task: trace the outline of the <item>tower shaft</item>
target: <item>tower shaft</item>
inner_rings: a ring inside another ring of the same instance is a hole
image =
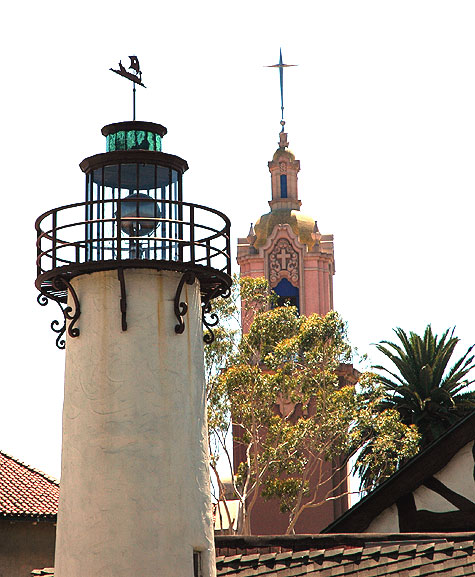
[[[184,333],[176,335],[173,301],[182,274],[171,271],[129,269],[125,271],[128,330],[122,332],[117,307],[121,294],[116,271],[103,271],[77,277],[71,282],[81,303],[81,338],[67,338],[61,486],[56,549],[56,577],[94,577],[132,575],[170,577],[178,575],[192,577],[194,554],[201,557],[203,575],[215,576],[214,549],[210,501],[200,293],[198,280],[193,285],[183,284],[182,298],[188,305]]]

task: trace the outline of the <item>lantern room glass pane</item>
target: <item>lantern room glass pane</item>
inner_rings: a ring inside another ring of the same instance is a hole
[[[184,233],[189,234],[189,224],[183,225],[183,206],[176,201],[182,200],[182,177],[181,173],[168,167],[133,162],[129,163],[108,165],[92,171],[86,175],[86,197],[91,203],[86,206],[85,222],[86,240],[84,245],[86,259],[91,261],[117,259],[119,254],[122,259],[138,258],[176,260],[184,257],[179,253],[183,246],[179,241]],[[136,208],[138,218],[136,222],[130,213],[131,208]],[[149,220],[139,220],[149,216]],[[189,215],[184,218],[188,223]]]
[[[119,150],[139,150],[162,151],[162,143],[160,135],[152,132],[141,130],[130,130],[128,131],[119,131],[115,133],[107,135],[106,140],[106,148],[107,152]]]
[[[153,188],[162,188],[178,182],[179,174],[177,170],[171,170],[167,167],[151,164],[139,164],[139,185],[141,190],[149,190]],[[136,189],[137,185],[137,163],[121,164],[121,187],[130,189]],[[109,165],[104,167],[104,186],[114,188],[118,187],[118,165]],[[93,172],[93,182],[96,184],[102,184],[102,169],[98,169]],[[178,200],[174,196],[173,200]]]

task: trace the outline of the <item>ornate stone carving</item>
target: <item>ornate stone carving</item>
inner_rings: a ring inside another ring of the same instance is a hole
[[[275,286],[279,281],[283,277],[287,278],[290,282],[295,284],[299,282],[299,257],[298,253],[287,239],[281,238],[276,243],[269,255],[269,260],[270,282],[271,286]]]
[[[281,173],[286,173],[287,171],[287,164],[284,162],[280,162],[279,164]]]

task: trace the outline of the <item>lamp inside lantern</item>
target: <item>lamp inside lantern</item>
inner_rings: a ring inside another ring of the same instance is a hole
[[[133,237],[150,235],[157,227],[159,223],[157,219],[160,218],[160,210],[157,202],[145,193],[131,193],[120,201],[121,205],[121,229],[129,236]]]

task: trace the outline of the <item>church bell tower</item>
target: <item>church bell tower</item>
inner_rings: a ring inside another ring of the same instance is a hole
[[[280,63],[274,66],[279,68],[280,76],[282,119],[278,145],[268,166],[271,177],[271,190],[270,211],[260,217],[251,226],[247,237],[238,239],[237,256],[241,276],[264,277],[268,280],[271,289],[277,294],[279,304],[288,303],[297,307],[299,313],[308,316],[315,314],[324,315],[333,309],[333,277],[335,270],[333,235],[320,233],[316,219],[302,213],[298,187],[298,174],[300,170],[300,163],[290,149],[283,114],[283,81],[282,72],[285,65],[280,54]],[[346,468],[342,463],[324,462],[323,468],[331,486],[321,487],[322,501],[326,500],[324,494],[329,491],[333,496],[333,500],[325,502],[315,514],[308,510],[303,513],[296,526],[297,533],[317,533],[348,509],[348,480]],[[275,502],[265,501],[259,497],[254,508],[251,530],[253,534],[277,534],[285,532],[287,523]],[[339,365],[338,374],[341,384],[355,384],[356,372],[351,365]],[[242,329],[244,333],[248,332],[252,319],[243,314]],[[235,463],[245,459],[237,443],[234,448]]]
[[[319,231],[317,223],[313,218],[302,213],[298,190],[298,174],[300,170],[300,163],[289,148],[287,133],[282,131],[279,135],[279,145],[268,165],[271,176],[272,198],[269,203],[271,211],[261,216],[251,228],[247,237],[239,239],[237,258],[242,276],[265,277],[281,302],[288,302],[297,307],[300,313],[308,316],[314,313],[325,314],[333,309],[333,286],[332,281],[335,270],[333,243],[333,235],[322,235]],[[250,327],[243,327],[245,333]]]

